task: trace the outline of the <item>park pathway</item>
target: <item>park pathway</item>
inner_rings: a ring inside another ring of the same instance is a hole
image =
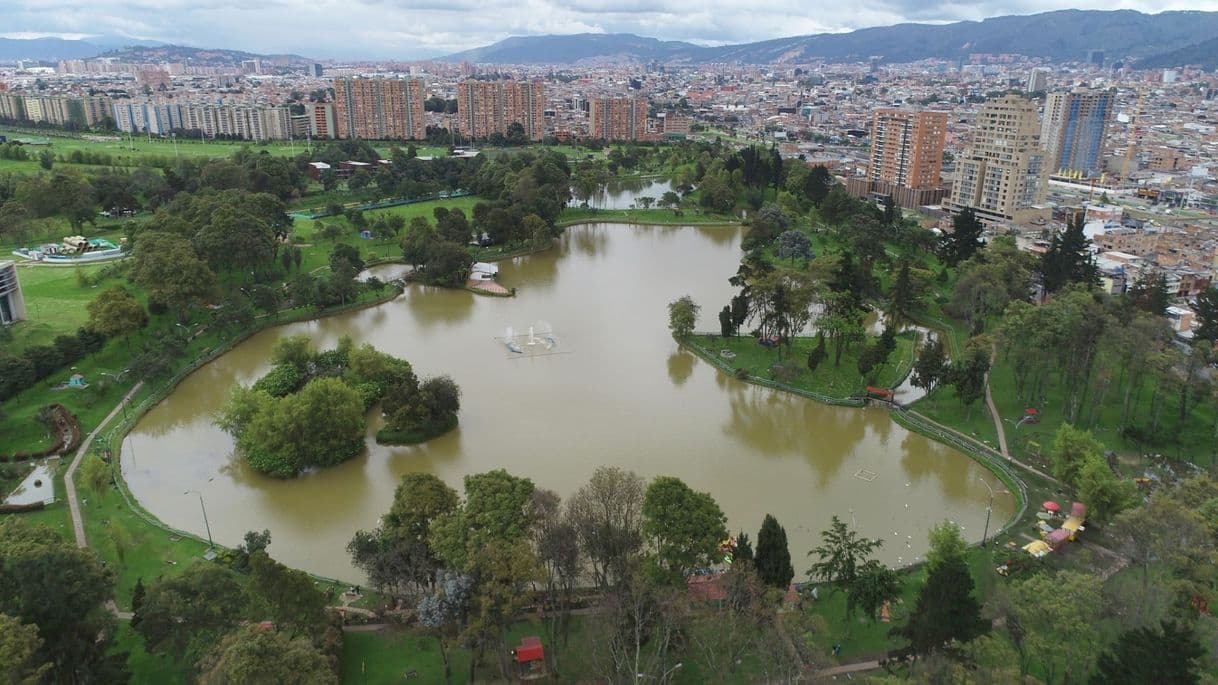
[[[843,665],[819,671],[812,675],[812,679],[815,681],[830,679],[835,679],[839,676],[844,675],[848,676],[854,673],[878,669],[881,667],[877,660],[861,662]]]
[[[1001,416],[994,404],[989,383],[990,371],[987,371],[985,381],[985,397],[987,406],[994,422],[998,439],[1001,455],[1010,460],[1010,455]],[[992,360],[997,357],[996,343],[992,342],[991,344]]]
[[[76,470],[91,446],[95,438],[106,425],[120,412],[131,397],[143,387],[143,380],[133,386],[114,408],[89,434],[82,442],[66,472],[64,478],[65,491],[68,501],[77,547],[82,548],[88,547],[77,494],[74,482],[74,477]]]

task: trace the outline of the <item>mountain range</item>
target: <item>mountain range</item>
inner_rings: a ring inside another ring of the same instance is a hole
[[[127,46],[147,46],[164,44],[154,41],[144,41],[118,37],[97,36],[84,40],[71,40],[54,37],[24,39],[0,38],[0,60],[50,60],[91,58],[111,49]]]
[[[800,36],[709,48],[679,41],[665,41],[628,34],[589,34],[512,37],[486,47],[447,55],[441,60],[515,64],[574,64],[595,61],[689,63],[693,64],[722,62],[752,64],[865,61],[876,55],[888,62],[909,62],[924,59],[959,59],[975,53],[1010,53],[1059,61],[1084,60],[1089,50],[1102,49],[1110,60],[1153,57],[1192,47],[1212,51],[1218,48],[1212,38],[1218,34],[1218,12],[1181,11],[1146,14],[1131,10],[1063,10],[1030,15],[1006,16],[945,24],[907,24],[861,29],[851,32]]]

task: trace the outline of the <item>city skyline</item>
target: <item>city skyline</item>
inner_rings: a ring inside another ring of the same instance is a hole
[[[154,4],[99,2],[85,6],[66,1],[50,5],[43,0],[17,0],[7,12],[5,38],[125,39],[268,53],[294,53],[323,58],[382,58],[423,59],[488,45],[511,36],[589,33],[624,33],[711,46],[821,33],[836,33],[904,23],[938,24],[1066,9],[1133,10],[1155,14],[1167,11],[1218,11],[1218,0],[1200,2],[1128,0],[1110,4],[1096,0],[1022,0],[929,6],[909,0],[864,0],[851,6],[819,8],[814,12],[791,0],[771,4],[765,14],[754,13],[742,0],[717,0],[694,9],[673,3],[611,3],[595,0],[560,3],[550,0],[495,0],[489,4],[460,0],[445,3],[427,2],[402,5],[364,0],[342,3],[344,31],[335,31],[334,2],[304,3],[294,0],[278,0],[254,5],[224,1],[203,6],[174,0]]]

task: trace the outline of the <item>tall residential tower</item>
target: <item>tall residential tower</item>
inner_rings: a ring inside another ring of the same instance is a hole
[[[1007,222],[1022,223],[1048,214],[1039,205],[1043,202],[1046,184],[1046,156],[1040,145],[1040,127],[1036,102],[1014,95],[1008,95],[983,104],[975,119],[972,142],[957,162],[957,176],[949,204],[954,209],[972,207],[980,219],[990,222]]]
[[[334,136],[338,138],[357,138],[373,140],[396,139],[425,139],[424,111],[423,107],[424,93],[422,81],[414,79],[357,78],[335,78]]]
[[[1102,153],[1107,127],[1113,116],[1115,94],[1112,90],[1103,91],[1083,89],[1075,89],[1068,92],[1063,91],[1050,93],[1046,101],[1041,131],[1041,143],[1047,154],[1047,163],[1051,172],[1078,174],[1088,177],[1099,175],[1102,165]]]
[[[484,139],[496,132],[506,135],[509,125],[519,123],[524,130],[524,135],[528,140],[540,141],[544,135],[545,129],[544,111],[545,99],[544,84],[539,81],[489,81],[470,80],[459,83],[457,93],[458,104],[457,129],[464,135],[473,139]]]

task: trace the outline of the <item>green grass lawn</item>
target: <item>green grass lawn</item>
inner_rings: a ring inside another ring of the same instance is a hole
[[[405,682],[405,672],[414,671],[419,675],[413,681],[423,683],[444,683],[443,663],[437,638],[422,631],[410,629],[390,629],[378,632],[349,632],[344,635],[341,682],[352,685],[376,685]],[[469,678],[470,651],[449,647],[452,666],[452,682],[467,682]]]
[[[858,349],[844,349],[839,366],[834,364],[833,343],[827,343],[828,357],[813,373],[806,368],[807,353],[817,344],[815,338],[794,338],[789,348],[785,347],[781,350],[782,360],[791,362],[798,373],[785,381],[789,385],[824,395],[841,398],[863,395],[869,383],[859,372],[857,366]],[[779,360],[779,350],[762,347],[750,336],[728,338],[712,335],[694,335],[693,340],[705,350],[735,368],[744,369],[751,375],[763,378],[774,378],[769,368]],[[910,370],[914,338],[913,333],[904,333],[897,336],[897,347],[888,360],[875,374],[876,383],[881,387],[895,387]],[[729,350],[736,355],[733,360],[722,359],[719,350]]]
[[[19,352],[32,345],[50,344],[57,335],[73,333],[88,321],[87,305],[100,293],[112,286],[123,283],[123,279],[116,277],[106,279],[96,285],[82,287],[78,281],[77,270],[91,276],[104,268],[105,264],[91,264],[78,267],[64,266],[24,265],[18,267],[17,273],[27,308],[27,320],[16,323],[12,328],[13,341],[6,351],[12,353]]]
[[[113,650],[128,652],[128,667],[132,673],[131,685],[175,685],[192,682],[194,669],[185,664],[179,664],[167,655],[149,653],[146,649],[143,637],[133,630],[127,622],[120,620]]]

